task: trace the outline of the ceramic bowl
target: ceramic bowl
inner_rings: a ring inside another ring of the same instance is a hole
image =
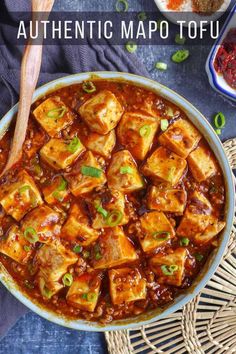
[[[33,98],[34,102],[42,96],[60,87],[80,83],[85,80],[99,78],[109,80],[124,80],[133,84],[141,86],[155,92],[162,97],[172,102],[184,110],[189,118],[197,127],[208,142],[211,148],[215,153],[223,172],[226,188],[226,200],[225,204],[226,226],[221,235],[221,242],[218,248],[212,254],[207,264],[191,288],[177,297],[174,302],[164,309],[157,309],[133,318],[115,322],[104,326],[83,320],[70,320],[57,314],[53,313],[41,306],[34,300],[30,299],[26,294],[22,292],[4,267],[0,263],[0,280],[5,287],[20,301],[30,309],[44,318],[60,325],[78,330],[97,331],[107,331],[114,330],[129,329],[142,326],[169,315],[178,310],[195,297],[211,278],[220,262],[230,236],[234,213],[234,187],[232,173],[222,145],[219,139],[211,126],[198,110],[190,103],[185,99],[166,87],[156,82],[146,78],[126,73],[106,72],[98,72],[94,73],[83,73],[65,77],[51,82],[41,87],[36,90]],[[17,111],[19,105],[15,105],[0,121],[0,136],[5,132]]]

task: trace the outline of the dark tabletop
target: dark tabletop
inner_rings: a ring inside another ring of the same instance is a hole
[[[205,64],[210,48],[206,46],[194,46],[190,47],[186,44],[191,54],[190,58],[184,63],[180,65],[172,63],[170,59],[171,54],[179,47],[169,46],[140,46],[137,51],[137,55],[149,71],[152,78],[173,89],[185,97],[197,107],[211,123],[215,113],[222,111],[227,118],[226,126],[221,135],[221,139],[225,140],[236,136],[236,115],[235,111],[236,105],[231,102],[214,91],[209,85],[207,76],[205,72]],[[0,354],[65,354],[69,353],[78,354],[103,354],[107,353],[105,340],[103,334],[99,333],[80,332],[67,329],[51,323],[30,312],[17,322],[17,324],[10,330],[8,334],[0,343]],[[98,9],[107,11],[113,10],[114,6],[115,0],[79,0],[57,0],[55,10],[68,11],[73,11],[77,10],[81,11]],[[155,9],[154,0],[129,0],[130,10],[140,11],[144,9],[147,3],[153,2],[153,9]],[[166,62],[168,65],[168,70],[164,72],[153,69],[156,61]]]

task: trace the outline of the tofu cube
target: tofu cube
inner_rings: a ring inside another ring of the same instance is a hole
[[[59,240],[55,240],[49,244],[43,245],[37,252],[34,261],[35,264],[38,269],[38,272],[36,277],[42,296],[49,299],[50,298],[61,289],[63,288],[63,284],[61,283],[61,279],[64,274],[67,273],[68,267],[76,263],[78,258],[75,253],[64,247]]]
[[[79,113],[83,120],[87,124],[91,131],[97,132],[99,134],[105,135],[110,131],[115,128],[119,121],[123,112],[123,108],[113,93],[107,90],[103,90],[98,93],[86,101],[79,109]]]
[[[182,236],[190,237],[194,237],[198,233],[202,233],[206,228],[209,224],[212,219],[212,207],[210,203],[206,197],[201,193],[195,190],[189,200],[189,203],[185,211],[181,221],[177,229],[177,235]]]
[[[91,227],[89,223],[89,219],[84,210],[82,205],[78,204],[74,204],[71,209],[69,216],[61,231],[61,236],[66,239],[70,241],[75,241],[79,244],[83,246],[87,246],[96,241],[99,236],[99,233]]]
[[[148,208],[152,210],[156,210],[164,212],[169,212],[174,213],[183,214],[186,204],[187,198],[187,194],[185,190],[181,189],[170,189],[161,185],[159,187],[153,186],[149,189],[147,197],[147,204]]]
[[[171,252],[170,250],[166,255],[159,254],[161,253],[157,254],[150,259],[150,266],[153,271],[158,277],[158,282],[170,285],[177,286],[181,286],[184,274],[185,264],[186,259],[187,255],[187,250],[183,248],[179,248]]]
[[[76,307],[89,312],[93,312],[95,309],[98,301],[100,290],[101,282],[101,278],[99,275],[91,273],[85,273],[74,280],[67,294],[67,302]]]
[[[7,214],[11,215],[14,219],[18,221],[22,219],[25,214],[34,208],[43,203],[40,193],[32,177],[24,170],[19,172],[14,182],[10,182],[1,186],[0,195],[0,203],[4,209]]]
[[[165,182],[169,183],[173,186],[177,184],[182,176],[184,171],[186,168],[187,164],[186,160],[185,160],[169,150],[161,146],[154,151],[152,155],[148,158],[142,169],[144,175],[151,178],[155,182]]]
[[[54,137],[59,134],[61,130],[65,129],[68,125],[72,124],[74,119],[74,115],[59,97],[55,96],[56,97],[51,97],[47,99],[38,106],[33,112],[34,117],[37,121],[48,134],[50,137]]]
[[[198,244],[205,244],[211,242],[215,236],[216,236],[222,231],[226,224],[226,223],[222,221],[218,221],[217,219],[213,219],[207,227],[203,232],[203,233],[196,234],[194,238],[194,242]]]
[[[212,152],[205,146],[201,145],[202,146],[198,146],[195,150],[190,153],[187,159],[188,164],[192,174],[194,178],[197,182],[201,182],[214,175],[217,171],[216,166]]]
[[[109,188],[118,190],[124,193],[127,193],[142,189],[144,187],[144,183],[139,173],[135,162],[132,156],[128,150],[122,150],[113,154],[111,162],[108,168],[107,173],[108,184]]]
[[[50,184],[44,187],[43,188],[43,192],[45,201],[49,204],[55,205],[53,204],[63,203],[68,196],[69,194],[67,181],[61,176],[58,176],[53,179]]]
[[[32,253],[32,250],[30,244],[26,239],[20,229],[17,225],[12,225],[9,230],[6,236],[0,240],[0,253],[3,253],[17,262],[21,264],[26,264],[28,261]]]
[[[161,145],[163,145],[183,158],[186,158],[189,154],[197,145],[201,138],[201,136],[197,129],[188,121],[183,119],[179,119],[169,126],[169,128],[159,137],[159,141]]]
[[[120,143],[127,149],[129,150],[134,158],[139,160],[143,160],[150,149],[152,145],[154,137],[156,133],[158,126],[158,118],[151,116],[153,115],[143,113],[142,111],[137,111],[135,112],[128,112],[123,115],[118,127],[117,132]]]
[[[141,233],[139,233],[139,240],[141,245],[144,252],[150,252],[161,246],[165,245],[169,240],[175,236],[175,232],[171,224],[165,214],[161,212],[153,211],[154,212],[146,213],[140,217],[141,227]]]
[[[22,221],[22,231],[31,234],[30,230],[34,230],[33,232],[38,234],[39,242],[46,243],[50,242],[53,237],[59,235],[61,230],[60,219],[60,214],[56,212],[52,209],[45,205],[43,205],[29,212]]]
[[[70,173],[65,174],[65,177],[69,183],[69,188],[73,195],[77,197],[79,195],[91,192],[94,188],[103,186],[106,182],[106,178],[105,174],[97,160],[93,154],[88,150],[76,164]],[[96,176],[92,176],[87,173],[83,172],[84,167],[90,167],[97,172]]]
[[[134,261],[138,259],[138,257],[132,244],[129,240],[125,235],[121,227],[115,227],[110,229],[105,229],[105,232],[99,237],[98,242],[94,247],[94,263],[93,265],[95,269],[102,269],[115,267],[125,263]]]
[[[119,305],[121,304],[144,299],[146,298],[146,281],[141,275],[137,268],[130,268],[126,268],[114,269],[108,271],[109,276],[110,288],[110,293],[112,301],[114,305]]]
[[[91,151],[100,155],[106,158],[109,158],[114,147],[116,143],[116,135],[114,129],[107,134],[105,135],[96,134],[98,133],[90,132],[84,139],[84,143],[87,149],[91,150]]]
[[[116,226],[120,225],[124,225],[128,223],[129,218],[125,211],[125,198],[123,194],[116,190],[112,189],[104,192],[102,195],[95,198],[93,205],[95,214],[92,225],[94,229],[106,228],[110,227],[110,221],[112,221],[112,215],[117,216],[117,212],[120,213],[120,221]],[[99,209],[99,207],[104,209],[107,215],[103,215]]]
[[[81,153],[85,151],[85,147],[82,144],[79,139],[76,137],[70,140],[54,139],[50,139],[43,147],[40,151],[40,156],[48,165],[57,170],[64,169],[71,165],[78,157]],[[77,144],[73,146],[73,142],[77,142]]]

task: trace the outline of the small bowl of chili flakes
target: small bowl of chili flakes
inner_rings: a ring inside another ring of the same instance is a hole
[[[206,70],[208,75],[209,81],[211,85],[215,90],[224,95],[232,100],[236,101],[236,4],[232,9],[225,23],[220,36],[214,45],[211,51],[207,60],[206,66]]]

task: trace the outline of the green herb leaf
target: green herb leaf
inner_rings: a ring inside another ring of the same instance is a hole
[[[176,63],[180,63],[186,60],[189,56],[190,55],[189,50],[179,50],[175,52],[172,56],[172,61]]]
[[[181,237],[180,244],[182,246],[188,246],[190,241],[188,238],[184,237],[182,239]]]
[[[73,249],[74,252],[77,253],[81,253],[82,251],[82,246],[80,245],[75,245]]]

